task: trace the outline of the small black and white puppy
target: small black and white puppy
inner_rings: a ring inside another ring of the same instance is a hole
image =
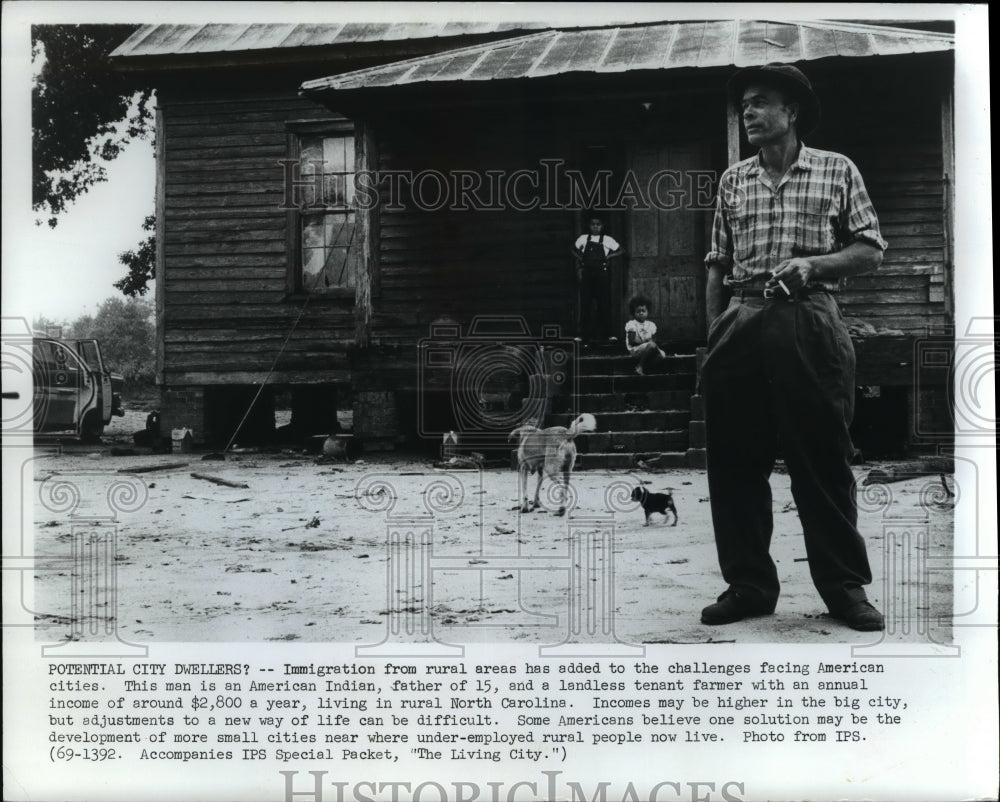
[[[632,490],[631,499],[640,503],[645,515],[645,526],[650,525],[650,517],[652,513],[660,513],[666,518],[668,510],[673,513],[674,519],[672,526],[677,526],[678,516],[671,492],[650,493],[645,487],[637,486]]]

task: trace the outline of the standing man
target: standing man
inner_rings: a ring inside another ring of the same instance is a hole
[[[856,166],[844,155],[808,148],[801,140],[819,121],[820,103],[805,75],[792,65],[773,64],[739,71],[727,84],[731,98],[741,110],[748,140],[760,152],[730,167],[722,176],[707,267],[708,352],[701,377],[706,406],[708,474],[714,529],[720,565],[728,589],[701,613],[703,624],[724,624],[774,612],[781,585],[769,550],[773,526],[769,478],[779,449],[785,460],[803,530],[812,580],[832,615],[858,631],[883,630],[883,615],[868,602],[864,588],[872,579],[864,540],[858,532],[854,477],[849,464],[853,449],[848,430],[853,414],[855,354],[834,296],[841,278],[877,269],[886,246],[874,210]],[[732,300],[724,309],[723,286],[732,290]]]

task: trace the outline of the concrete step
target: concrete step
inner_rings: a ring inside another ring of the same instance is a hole
[[[577,343],[577,352],[581,355],[616,356],[626,352],[624,331],[617,342],[609,342]],[[666,340],[662,338],[662,330],[657,338],[658,345],[669,355],[673,354],[682,355],[695,354],[702,344],[696,341]]]
[[[607,374],[624,375],[635,374],[635,361],[626,353],[612,355],[599,355],[585,354],[579,357],[577,365],[577,371],[580,376]],[[694,354],[668,354],[665,360],[658,360],[650,366],[649,375],[676,373],[680,372],[693,373],[696,367],[696,358]]]
[[[670,452],[645,452],[633,453],[611,452],[596,452],[578,455],[575,470],[585,471],[590,470],[616,470],[641,469],[638,465],[639,460],[645,461],[656,458],[658,467],[667,468],[688,468],[687,454],[683,451],[672,451]]]
[[[703,469],[707,467],[707,457],[705,448],[689,448],[686,455],[688,467],[695,468],[699,468]]]
[[[689,424],[691,416],[689,409],[669,410],[605,411],[594,413],[597,421],[597,432],[658,431],[683,428]],[[569,426],[574,417],[571,413],[551,414],[546,425],[559,426]]]
[[[675,390],[687,390],[692,394],[695,384],[695,373],[654,374],[640,377],[634,373],[623,375],[605,374],[580,376],[578,382],[578,393],[587,394],[636,393]]]
[[[566,395],[553,397],[552,414],[588,412],[596,415],[605,412],[615,412],[653,410],[676,410],[689,408],[692,391],[686,389],[639,392],[593,393],[582,393],[574,397]]]
[[[576,368],[576,395],[560,395],[553,398],[552,411],[545,425],[568,426],[579,413],[588,412],[596,416],[598,431],[577,436],[578,464],[579,469],[632,469],[641,460],[655,459],[659,467],[689,467],[688,449],[703,444],[690,442],[692,396],[695,389],[697,359],[693,351],[683,352],[666,350],[669,355],[644,377],[635,374],[633,361],[620,343],[596,345],[579,352]]]
[[[657,431],[598,432],[580,435],[575,439],[578,453],[596,453],[600,452],[623,453],[638,453],[664,451],[682,451],[688,448],[688,432],[686,428],[673,430]]]

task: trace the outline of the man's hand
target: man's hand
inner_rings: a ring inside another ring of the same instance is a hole
[[[841,278],[876,270],[882,262],[883,250],[860,240],[851,244],[839,251],[829,254],[793,258],[780,263],[775,270],[772,278],[766,286],[775,287],[779,281],[783,282],[790,292],[795,292],[809,282],[823,281],[835,281]]]
[[[770,288],[778,287],[780,281],[790,293],[794,293],[806,286],[815,276],[816,269],[809,260],[804,258],[793,258],[780,263],[773,273],[771,278],[766,282],[765,287]]]
[[[723,278],[728,269],[713,264],[709,267],[706,288],[706,303],[707,321],[709,325],[724,311],[725,297],[723,286]]]

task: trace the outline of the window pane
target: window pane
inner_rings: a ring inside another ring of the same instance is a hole
[[[96,343],[90,342],[80,343],[80,356],[90,369],[95,370],[100,370],[100,360]]]
[[[320,290],[326,287],[349,287],[355,284],[354,280],[358,249],[354,240],[356,221],[354,213],[331,213],[303,217],[302,228],[302,287],[306,290]]]
[[[354,140],[353,135],[324,138],[322,143],[325,175],[323,203],[328,206],[343,209],[350,205],[354,196]]]
[[[324,158],[326,162],[325,170],[329,173],[338,172],[343,172],[346,170],[345,151],[345,137],[339,136],[325,138],[323,144]]]
[[[355,161],[354,137],[351,136],[344,139],[345,147],[345,200],[347,205],[352,205],[354,198],[354,183]]]
[[[324,277],[323,270],[325,262],[325,248],[303,248],[302,255],[302,289],[307,290],[321,289],[324,285],[323,281]]]
[[[322,198],[318,199],[320,205],[300,215],[301,289],[320,292],[328,288],[345,288],[355,286],[360,247],[354,240],[356,217],[351,207],[354,197],[354,169],[355,151],[353,134],[338,134],[329,136],[313,135],[300,137],[300,169],[303,177],[312,173],[313,167],[309,162],[324,162],[320,168],[324,176]]]
[[[324,160],[323,143],[322,137],[302,137],[300,141],[300,161],[303,167],[309,162],[315,162]]]
[[[348,213],[336,215],[327,215],[327,223],[328,221],[326,241],[331,246],[335,246],[348,247],[353,241],[353,237],[355,222],[355,215],[352,211]]]
[[[302,246],[304,250],[310,248],[324,248],[326,241],[326,237],[324,229],[326,222],[326,215],[311,215],[303,218],[303,227]]]
[[[328,174],[324,178],[324,194],[323,203],[328,207],[334,208],[342,210],[346,208],[345,189],[346,176],[339,174]]]

